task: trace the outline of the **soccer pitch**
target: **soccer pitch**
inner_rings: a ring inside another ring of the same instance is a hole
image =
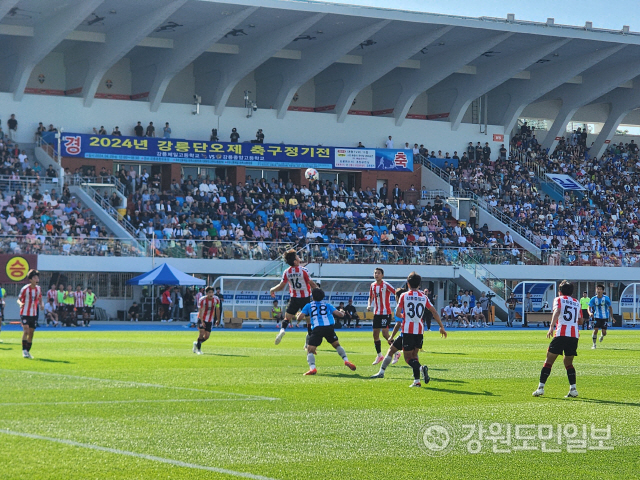
[[[597,350],[591,350],[591,332],[583,332],[575,364],[579,397],[567,400],[568,382],[561,360],[555,363],[543,398],[533,398],[548,342],[543,329],[499,331],[452,331],[446,340],[435,331],[428,333],[419,359],[430,367],[431,382],[421,388],[408,388],[413,376],[403,360],[388,368],[384,379],[369,379],[379,368],[371,365],[375,352],[370,331],[336,331],[357,371],[351,372],[326,342],[318,349],[316,377],[303,377],[307,368],[303,331],[288,333],[278,347],[274,345],[275,332],[214,330],[200,357],[190,352],[196,331],[156,332],[109,332],[40,329],[36,332],[31,361],[21,358],[20,331],[2,331],[0,349],[0,479],[198,479],[202,478],[299,479],[526,479],[530,478],[621,479],[639,478],[640,466],[640,331],[612,329]]]

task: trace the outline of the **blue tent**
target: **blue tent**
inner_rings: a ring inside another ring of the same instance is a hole
[[[202,286],[206,285],[206,281],[191,276],[165,263],[148,272],[133,278],[127,281],[127,285],[197,285]]]

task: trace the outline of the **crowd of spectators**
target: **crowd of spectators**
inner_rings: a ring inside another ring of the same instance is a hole
[[[185,179],[174,179],[168,192],[141,182],[129,199],[126,219],[138,228],[137,234],[140,239],[153,239],[156,253],[174,256],[179,249],[188,258],[243,258],[249,250],[254,258],[276,258],[282,250],[294,245],[312,255],[332,261],[367,260],[376,255],[381,259],[410,263],[423,247],[429,247],[429,252],[435,254],[438,247],[450,247],[467,251],[473,248],[507,248],[510,255],[521,255],[510,234],[498,235],[485,225],[481,227],[474,222],[460,223],[451,217],[451,207],[438,195],[423,206],[404,200],[404,193],[397,187],[390,189],[385,185],[377,191],[369,187],[362,189],[348,188],[344,183],[314,182],[309,185],[298,185],[273,178],[255,180],[250,177],[234,186],[227,180],[189,177]]]
[[[518,133],[512,137],[508,156],[503,145],[494,157],[478,145],[470,145],[460,158],[455,152],[452,159],[458,160],[458,167],[445,163],[444,169],[454,190],[472,192],[484,200],[493,212],[499,212],[521,227],[526,237],[541,248],[544,261],[553,264],[624,266],[634,265],[640,258],[640,231],[638,227],[638,207],[640,200],[638,145],[632,140],[626,144],[620,143],[609,147],[604,155],[598,158],[588,154],[586,130],[579,128],[562,139],[551,154],[543,151],[533,129],[524,124]],[[548,173],[566,173],[583,185],[586,191],[566,191],[559,201],[542,191],[540,174]],[[438,155],[434,158],[448,158]]]

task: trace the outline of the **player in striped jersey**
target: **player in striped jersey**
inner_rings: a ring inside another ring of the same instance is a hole
[[[73,297],[74,301],[75,312],[71,314],[74,316],[77,322],[77,315],[81,313],[83,320],[83,326],[88,328],[88,314],[86,311],[86,302],[85,304],[86,296],[86,292],[82,290],[82,286],[77,284],[76,290],[69,295]]]
[[[402,344],[405,361],[413,369],[414,381],[409,387],[421,387],[420,374],[422,373],[425,384],[429,383],[428,367],[419,363],[418,356],[419,351],[422,347],[424,328],[422,322],[423,310],[428,308],[431,312],[435,321],[439,324],[441,336],[446,338],[447,334],[437,311],[428,298],[419,289],[423,278],[415,272],[411,272],[407,278],[407,283],[409,290],[400,296],[396,310],[396,316],[402,318]]]
[[[378,267],[374,271],[374,281],[370,286],[367,310],[371,311],[373,307],[374,316],[373,321],[373,334],[374,344],[376,351],[376,358],[372,364],[375,365],[381,362],[384,358],[381,352],[380,331],[388,342],[389,336],[389,326],[392,320],[393,313],[390,304],[390,296],[395,293],[394,287],[384,280],[384,270]]]
[[[532,395],[537,397],[544,395],[544,387],[549,376],[553,365],[558,356],[564,354],[564,362],[570,386],[570,390],[566,397],[578,397],[576,386],[576,372],[573,366],[573,359],[577,354],[577,350],[579,335],[579,326],[584,322],[581,313],[580,304],[573,296],[574,285],[565,279],[559,286],[561,295],[555,298],[553,304],[553,312],[551,325],[547,334],[547,338],[554,336],[554,327],[557,323],[555,335],[548,348],[546,361],[541,371],[539,387]]]
[[[356,371],[356,366],[352,363],[348,361],[347,355],[343,347],[341,347],[334,329],[335,321],[333,316],[344,317],[344,313],[338,310],[330,304],[324,301],[325,295],[324,291],[319,288],[313,288],[312,293],[313,301],[306,304],[298,314],[296,318],[298,322],[306,316],[310,317],[311,332],[308,337],[307,358],[309,366],[309,370],[303,375],[315,375],[317,372],[315,360],[315,355],[317,347],[321,345],[324,338],[332,345],[343,360],[345,365],[353,371]]]
[[[23,327],[22,346],[24,358],[32,359],[30,352],[32,344],[34,332],[37,327],[38,309],[44,310],[44,306],[41,287],[37,285],[39,281],[39,271],[31,269],[28,273],[29,284],[25,285],[20,292],[17,301],[20,307],[21,322]]]
[[[58,306],[57,301],[57,293],[56,286],[55,284],[51,284],[50,289],[47,293],[47,302],[49,299],[53,299],[53,303],[54,307],[56,310]]]
[[[274,299],[277,292],[283,290],[288,284],[290,293],[290,299],[285,314],[285,320],[282,322],[280,331],[276,337],[275,344],[278,345],[281,341],[286,332],[287,327],[301,309],[310,302],[311,289],[318,288],[317,284],[311,279],[308,272],[305,268],[300,266],[301,261],[294,249],[285,252],[284,259],[289,266],[283,273],[282,279],[280,283],[269,290],[271,295]],[[308,325],[309,334],[311,332],[310,325]]]
[[[205,289],[205,296],[201,297],[198,304],[198,321],[199,335],[197,341],[193,341],[193,353],[202,354],[201,347],[202,344],[209,339],[213,324],[219,325],[220,319],[220,303],[218,297],[214,296],[214,288],[210,286]]]
[[[594,320],[594,325],[592,337],[592,349],[596,349],[596,344],[598,329],[602,330],[599,342],[602,342],[607,333],[607,322],[612,318],[613,314],[612,306],[610,298],[604,294],[605,288],[603,284],[598,284],[596,287],[596,296],[592,297],[589,303],[589,312]]]
[[[390,346],[384,359],[382,362],[379,372],[371,376],[370,378],[383,378],[386,370],[390,364],[396,364],[402,351],[402,333],[401,331],[402,319],[398,317],[394,317],[396,321],[392,332],[389,339],[387,341]],[[398,301],[402,294],[408,291],[405,284],[405,287],[400,287],[395,290],[396,301]],[[395,337],[399,332],[399,336],[396,340]]]

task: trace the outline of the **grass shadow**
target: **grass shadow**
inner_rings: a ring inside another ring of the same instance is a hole
[[[475,392],[459,390],[446,389],[436,388],[431,388],[427,386],[426,388],[437,392],[457,394],[463,395],[476,396],[490,396],[494,397],[496,396],[500,396],[488,391],[479,392]]]
[[[203,353],[202,355],[220,356],[227,357],[249,357],[249,355],[230,354],[212,353]]]
[[[446,379],[442,379],[431,377],[430,381],[440,382],[445,383],[463,384],[467,384],[468,383],[467,381],[457,380]]]
[[[0,347],[0,350],[13,350],[13,347]]]
[[[589,403],[610,405],[627,406],[640,407],[640,403],[636,402],[623,402],[590,398],[580,397],[570,399],[573,401]],[[553,398],[553,400],[557,400],[561,401],[565,400],[564,396],[563,398]]]
[[[468,353],[450,352],[425,352],[423,353],[438,355],[469,355]]]
[[[69,361],[63,360],[58,360],[42,358],[37,358],[33,360],[40,362],[54,363],[58,363],[71,364],[74,363]]]
[[[322,373],[317,375],[327,377],[349,378],[353,378],[368,379],[371,377],[369,376],[364,376],[360,374],[356,373]]]
[[[607,350],[612,350],[629,351],[640,351],[640,349],[628,348],[607,348]]]

